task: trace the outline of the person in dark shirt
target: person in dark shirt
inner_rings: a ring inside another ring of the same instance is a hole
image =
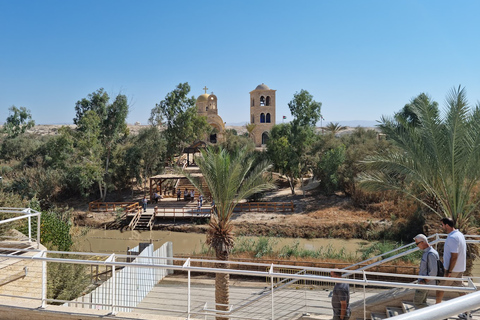
[[[350,319],[350,312],[349,301],[350,297],[349,292],[349,285],[346,283],[336,283],[333,290],[332,295],[332,305],[333,311],[334,317],[333,315],[333,320],[346,320]],[[331,271],[331,277],[337,278],[341,278],[341,273],[336,271]]]

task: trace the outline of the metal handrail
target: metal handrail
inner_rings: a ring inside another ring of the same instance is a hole
[[[42,265],[51,262],[73,264],[96,265],[109,266],[113,269],[127,266],[132,267],[153,269],[162,269],[215,274],[216,273],[225,273],[239,275],[261,277],[279,278],[283,279],[306,280],[321,281],[335,283],[345,283],[363,286],[371,286],[389,288],[403,288],[452,291],[471,293],[477,290],[470,278],[462,278],[469,281],[468,287],[456,287],[427,285],[411,283],[394,282],[370,280],[371,276],[409,277],[417,280],[421,276],[415,275],[400,275],[389,273],[384,273],[350,270],[332,269],[336,271],[360,274],[363,276],[359,279],[333,278],[329,276],[324,276],[308,274],[291,274],[280,272],[273,272],[274,268],[284,267],[280,265],[269,264],[271,271],[252,271],[236,268],[230,269],[226,268],[204,267],[191,266],[190,262],[194,261],[215,262],[211,260],[165,257],[154,257],[146,256],[143,258],[148,259],[149,263],[123,262],[117,258],[126,257],[130,255],[115,255],[117,260],[113,259],[111,254],[78,253],[57,251],[44,251],[23,249],[23,251],[37,253],[35,256],[13,256],[4,254],[0,254],[0,258],[3,257],[11,259],[20,260],[41,261]],[[333,270],[329,268],[323,268],[291,266],[286,266],[292,269],[302,270],[304,269],[313,270],[319,272],[328,272]],[[272,288],[264,291],[261,297],[264,298],[269,295],[273,297],[274,292],[281,290],[285,285],[274,289],[272,281]],[[240,310],[249,304],[248,300],[239,305],[233,306],[227,316],[233,316],[234,312]],[[241,264],[259,266],[264,266],[268,264],[263,264],[247,262],[241,263],[242,262],[221,261],[222,263],[233,264]],[[165,264],[165,261],[175,261],[189,261],[182,265]],[[132,306],[124,306],[120,303],[110,305],[114,308],[124,308]],[[49,257],[50,254],[58,254],[62,254],[63,258]],[[55,300],[48,299],[44,296],[42,302],[59,302]],[[103,258],[99,260],[95,260],[87,259],[93,255]],[[423,276],[420,278],[437,279],[441,277],[427,277]],[[197,312],[189,312],[188,314],[200,314]],[[72,259],[68,258],[71,254],[74,258]],[[145,309],[140,307],[133,307],[137,309]],[[77,258],[84,256],[87,258]],[[43,281],[47,281],[45,276]],[[418,317],[422,319],[427,319],[427,318]]]

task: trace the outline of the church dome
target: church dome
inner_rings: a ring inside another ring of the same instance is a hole
[[[205,94],[207,93],[200,95],[197,99],[196,101],[199,102],[207,102],[208,100],[209,94]]]
[[[255,90],[270,90],[270,88],[266,85],[263,83],[259,85],[258,85]]]

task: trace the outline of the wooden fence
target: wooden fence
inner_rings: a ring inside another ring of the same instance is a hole
[[[124,209],[125,214],[132,213],[136,213],[140,208],[140,206],[138,202],[108,202],[94,201],[89,203],[89,211],[92,212],[102,212],[115,211],[118,209]]]

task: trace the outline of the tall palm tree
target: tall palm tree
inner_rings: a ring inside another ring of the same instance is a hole
[[[347,127],[345,126],[341,126],[338,122],[334,123],[331,122],[325,126],[324,129],[329,132],[335,135],[337,133],[343,130],[347,129]]]
[[[413,123],[404,117],[396,115],[393,119],[382,118],[381,129],[397,146],[398,150],[385,155],[378,155],[367,159],[363,162],[367,170],[360,178],[360,186],[370,190],[381,190],[390,189],[405,193],[441,217],[450,217],[456,221],[458,228],[466,232],[471,222],[470,219],[474,210],[478,207],[479,201],[474,192],[480,180],[480,107],[479,103],[471,112],[468,103],[465,90],[458,86],[458,89],[453,89],[446,99],[446,115],[442,118],[438,111],[428,99],[418,99],[410,105],[414,118],[419,120]]]
[[[253,194],[274,188],[274,186],[265,175],[270,166],[268,162],[255,163],[255,160],[245,147],[233,153],[229,153],[224,149],[210,147],[202,151],[202,157],[197,159],[197,164],[201,171],[214,201],[215,205],[209,224],[206,243],[215,250],[217,262],[215,267],[224,269],[228,268],[228,264],[221,262],[229,260],[229,255],[234,245],[234,233],[231,219],[233,211],[239,201],[248,197]],[[217,310],[226,310],[229,303],[229,273],[217,273],[215,281],[215,300],[217,304]],[[199,178],[193,177],[186,172],[184,174],[201,193],[205,193]],[[216,319],[227,319],[221,316]]]

